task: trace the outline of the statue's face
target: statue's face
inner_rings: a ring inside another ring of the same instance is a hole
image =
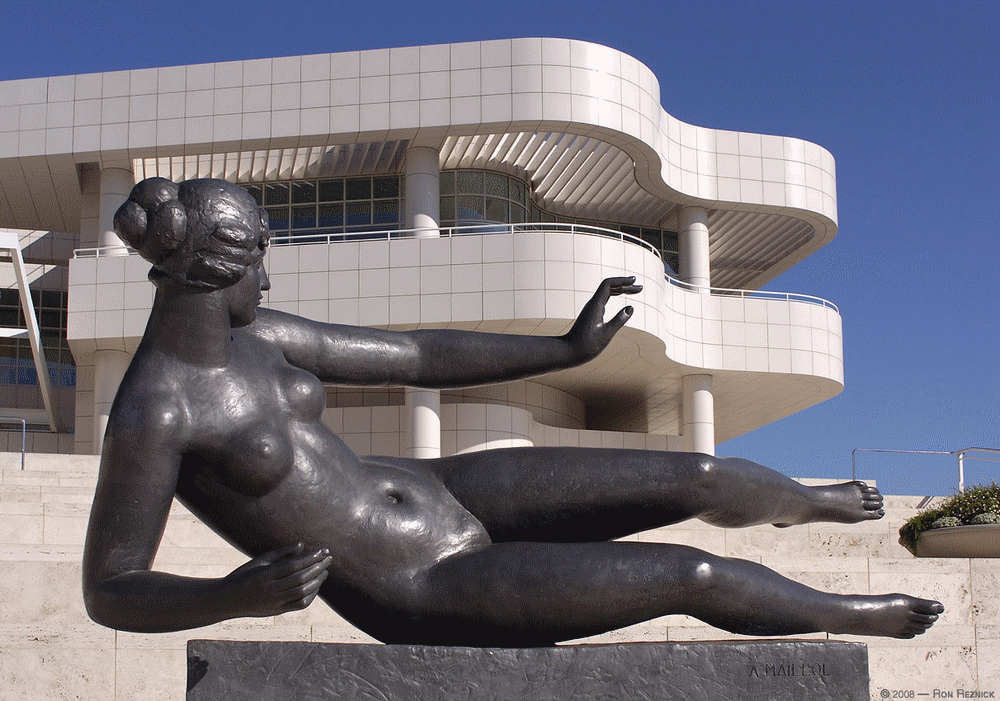
[[[270,283],[262,262],[248,268],[247,273],[235,284],[223,290],[228,304],[231,323],[233,327],[240,327],[248,325],[256,319],[257,309],[262,299],[262,292],[270,289]]]

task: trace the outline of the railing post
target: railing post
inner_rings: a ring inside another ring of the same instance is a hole
[[[959,485],[959,492],[965,492],[964,481],[964,457],[965,451],[960,451],[958,454]]]

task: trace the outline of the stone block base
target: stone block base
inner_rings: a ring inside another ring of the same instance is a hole
[[[799,641],[652,643],[566,646],[528,649],[363,645],[292,642],[245,642],[193,640],[188,643],[189,671],[187,701],[277,701],[281,700],[422,701],[499,701],[528,699],[540,701],[636,699],[672,700],[863,701],[869,700],[867,647],[858,643]]]

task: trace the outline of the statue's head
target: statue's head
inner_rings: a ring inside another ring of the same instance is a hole
[[[198,179],[176,183],[156,176],[142,181],[132,189],[128,200],[118,210],[114,219],[115,233],[153,265],[149,278],[157,285],[173,282],[201,289],[212,290],[228,287],[241,279],[249,268],[262,260],[269,238],[267,214],[244,189],[232,183],[217,179]]]

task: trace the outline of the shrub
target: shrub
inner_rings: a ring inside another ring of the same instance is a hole
[[[994,512],[985,512],[987,513],[978,514],[970,519],[970,524],[976,525],[985,524],[993,524],[1000,523],[1000,515]]]
[[[923,511],[908,520],[900,529],[899,543],[916,555],[916,541],[920,532],[933,528],[948,527],[969,524],[1000,523],[1000,485],[994,482],[989,485],[980,485],[955,494],[937,507]]]

